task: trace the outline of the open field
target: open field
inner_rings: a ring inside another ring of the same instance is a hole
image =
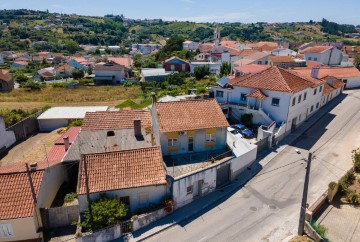
[[[18,108],[26,109],[27,110],[35,108],[40,108],[46,105],[55,106],[66,106],[96,105],[115,106],[121,103],[125,100],[130,99],[136,100],[142,93],[142,92],[139,86],[126,87],[120,86],[88,86],[90,87],[85,87],[73,89],[57,88],[47,87],[40,91],[30,91],[20,88],[8,93],[0,93],[0,109],[5,108],[13,109]]]

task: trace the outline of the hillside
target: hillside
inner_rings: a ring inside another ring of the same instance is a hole
[[[56,52],[66,52],[73,53],[78,50],[77,44],[102,46],[117,45],[123,47],[119,53],[127,53],[126,48],[130,47],[132,43],[141,43],[151,42],[164,44],[169,37],[180,36],[186,39],[200,42],[212,41],[213,31],[215,27],[215,23],[173,22],[158,20],[130,20],[118,15],[107,15],[103,17],[97,17],[61,14],[20,9],[22,10],[0,10],[0,51],[9,50],[19,51],[28,49],[36,51],[45,50]],[[353,25],[341,25],[325,20],[319,23],[281,23],[270,24],[264,23],[249,24],[233,23],[225,23],[220,25],[221,35],[223,39],[242,41],[258,41],[271,40],[280,38],[290,42],[323,41],[342,41],[345,33],[356,31]],[[324,34],[322,30],[327,30],[330,34]],[[360,44],[357,39],[353,44]]]

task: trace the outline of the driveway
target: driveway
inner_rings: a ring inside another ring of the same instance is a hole
[[[190,220],[176,225],[148,239],[148,241],[265,241],[286,241],[297,233],[300,208],[306,165],[305,161],[308,155],[308,150],[313,151],[308,199],[308,203],[312,204],[327,188],[329,182],[338,180],[352,165],[351,156],[351,151],[355,148],[360,146],[360,91],[346,91],[341,101],[332,111],[325,115],[297,140],[282,151],[263,167],[262,171],[258,174],[242,188],[222,203]],[[295,149],[300,150],[300,154],[295,153]]]

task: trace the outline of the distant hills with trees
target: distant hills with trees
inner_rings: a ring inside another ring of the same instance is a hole
[[[151,42],[164,44],[169,38],[178,37],[199,42],[212,41],[215,23],[199,23],[170,21],[130,20],[121,15],[107,15],[99,17],[72,15],[22,9],[16,10],[0,10],[0,51],[11,50],[17,51],[24,50],[61,52],[74,53],[78,44],[85,45],[105,46],[116,45],[122,47],[118,53],[125,54],[132,43],[144,43]],[[324,19],[320,22],[311,21],[304,23],[254,23],[250,24],[234,23],[225,23],[220,25],[222,39],[242,41],[267,41],[275,39],[283,39],[290,42],[325,41],[342,41],[347,33],[357,32],[356,26],[336,23]],[[360,44],[358,40],[352,40],[351,44]]]

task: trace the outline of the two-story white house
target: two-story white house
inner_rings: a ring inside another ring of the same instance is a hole
[[[317,61],[322,63],[326,65],[340,65],[342,61],[343,57],[343,55],[342,51],[337,48],[333,46],[312,46],[314,47],[309,47],[302,51],[305,55],[305,60],[310,61]]]
[[[218,85],[211,88],[211,94],[215,96],[222,108],[224,113],[230,117],[239,120],[241,115],[248,113],[253,113],[253,123],[261,125],[268,125],[274,121],[279,125],[285,126],[285,132],[290,132],[320,108],[320,103],[324,86],[324,82],[314,78],[298,74],[291,70],[284,69],[277,67],[270,67],[258,73],[241,76],[231,79],[227,82],[223,82]]]

